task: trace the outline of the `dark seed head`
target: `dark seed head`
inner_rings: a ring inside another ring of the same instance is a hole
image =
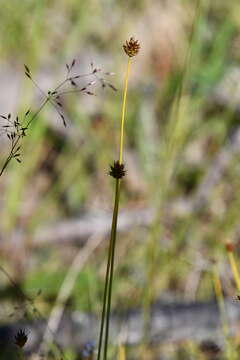
[[[206,341],[202,341],[201,345],[200,343],[200,348],[201,352],[202,352],[210,357],[215,359],[215,356],[220,354],[221,352],[221,348],[216,343],[211,340],[204,340]]]
[[[110,170],[109,175],[115,178],[116,179],[121,179],[124,175],[125,177],[126,170],[124,168],[124,164],[120,164],[119,160],[116,161],[115,160],[113,165],[110,165]]]
[[[232,242],[228,241],[227,241],[225,245],[226,251],[230,253],[234,251],[234,246]]]
[[[123,48],[125,52],[129,57],[133,57],[137,55],[140,49],[140,45],[137,39],[136,41],[132,36],[129,41],[126,41],[126,44],[123,45]]]
[[[15,343],[18,347],[23,348],[26,343],[28,339],[28,337],[25,331],[25,330],[20,329],[16,335],[15,336]]]

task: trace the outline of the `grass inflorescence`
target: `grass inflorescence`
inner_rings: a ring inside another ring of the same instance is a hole
[[[0,176],[3,174],[10,162],[14,159],[21,164],[21,144],[22,138],[28,134],[30,126],[36,119],[47,104],[50,104],[58,114],[65,128],[67,124],[64,112],[63,101],[63,97],[69,94],[75,94],[79,93],[92,96],[95,94],[92,89],[94,85],[99,84],[103,88],[108,87],[115,91],[117,90],[113,84],[106,78],[114,73],[108,72],[104,72],[101,68],[95,67],[93,63],[91,63],[91,71],[84,74],[73,74],[74,68],[76,64],[76,59],[73,59],[71,63],[66,65],[66,77],[52,90],[44,91],[35,80],[35,79],[28,65],[24,65],[25,76],[32,81],[32,82],[42,96],[42,101],[38,108],[32,112],[31,108],[27,110],[22,119],[17,115],[14,119],[11,113],[4,115],[0,115],[2,122],[0,126],[1,130],[1,134],[6,136],[10,144],[9,149],[10,147],[9,153],[0,169]],[[83,84],[78,82],[80,80],[84,80],[89,79]]]

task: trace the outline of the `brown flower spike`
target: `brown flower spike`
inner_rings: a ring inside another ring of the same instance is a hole
[[[227,241],[225,245],[226,251],[230,253],[232,253],[234,250],[234,246],[232,242],[228,241]]]
[[[25,334],[25,330],[21,330],[21,328],[15,336],[15,345],[16,345],[21,348],[23,348],[26,343],[28,339],[28,337],[26,333]]]
[[[124,175],[125,177],[126,170],[124,168],[124,164],[120,164],[119,161],[119,160],[115,161],[114,160],[114,165],[110,165],[110,169],[111,169],[109,173],[109,175],[115,178],[116,179],[121,179]]]
[[[133,57],[137,55],[140,49],[140,45],[137,39],[136,41],[132,36],[129,41],[126,41],[126,44],[123,45],[123,48],[125,52],[129,57]]]

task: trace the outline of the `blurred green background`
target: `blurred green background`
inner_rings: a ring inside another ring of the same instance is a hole
[[[218,260],[225,293],[233,297],[236,292],[227,261],[224,244],[229,239],[239,246],[240,169],[239,165],[240,35],[240,4],[235,0],[205,0],[197,2],[190,0],[118,0],[10,0],[0,0],[0,114],[23,114],[28,108],[37,109],[43,96],[24,74],[23,64],[27,64],[39,86],[46,92],[55,88],[66,76],[66,64],[76,59],[75,75],[91,72],[90,62],[107,72],[116,73],[110,79],[117,92],[98,83],[91,88],[96,96],[69,94],[62,100],[67,124],[66,130],[52,106],[47,106],[33,123],[23,143],[21,154],[22,164],[13,161],[0,179],[1,232],[0,261],[4,268],[29,296],[35,296],[40,288],[41,296],[35,300],[39,308],[48,315],[65,277],[78,253],[85,251],[89,240],[98,241],[94,218],[111,217],[113,194],[113,185],[108,173],[109,164],[117,157],[118,136],[123,83],[127,59],[121,46],[132,35],[141,42],[141,51],[133,61],[127,107],[125,154],[127,176],[122,188],[121,210],[129,214],[131,226],[119,233],[113,306],[121,308],[149,302],[146,288],[151,288],[151,301],[166,296],[184,300],[204,300],[214,297],[211,268],[213,259]],[[90,252],[79,273],[70,298],[72,308],[99,313],[100,309],[106,259],[107,237],[99,234],[103,238],[98,247]],[[76,230],[74,236],[63,235],[58,243],[58,226],[85,218],[86,214],[90,217],[87,223],[89,234],[82,238]],[[10,312],[17,298],[10,300],[9,281],[4,274],[0,274],[0,291],[3,319]],[[1,159],[2,165],[9,151],[7,139],[1,136]],[[138,221],[131,221],[133,211],[139,212]],[[89,80],[82,79],[78,84],[83,87]]]

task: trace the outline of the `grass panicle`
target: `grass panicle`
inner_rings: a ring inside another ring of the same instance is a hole
[[[14,159],[21,164],[21,141],[28,133],[29,127],[45,107],[48,103],[52,106],[58,114],[65,127],[67,126],[63,105],[63,97],[69,94],[80,93],[87,95],[95,95],[92,89],[93,85],[99,84],[103,88],[108,87],[115,91],[117,90],[114,85],[111,84],[107,78],[114,73],[108,72],[104,72],[101,68],[95,67],[93,63],[91,63],[91,71],[84,74],[73,74],[73,72],[76,62],[75,58],[70,64],[66,64],[67,73],[64,79],[52,90],[44,91],[35,80],[30,68],[26,65],[24,65],[25,76],[32,82],[42,96],[42,102],[36,110],[32,112],[29,108],[21,120],[18,114],[14,119],[11,113],[4,115],[0,115],[2,122],[0,125],[0,135],[6,136],[10,144],[9,147],[9,152],[3,164],[0,168],[0,175],[1,177],[11,161]],[[88,79],[84,84],[80,83],[79,80],[84,80]]]

